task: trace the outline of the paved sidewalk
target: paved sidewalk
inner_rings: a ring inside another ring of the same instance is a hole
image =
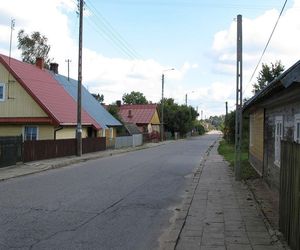
[[[170,229],[163,238],[161,248],[166,249],[191,250],[195,249],[206,250],[267,250],[288,249],[278,240],[276,236],[270,228],[267,222],[248,187],[242,182],[235,182],[233,174],[228,165],[217,152],[218,143],[216,143],[207,154],[201,165],[195,173],[192,182],[187,190],[188,194],[182,207]]]
[[[110,149],[103,151],[92,153],[85,154],[80,157],[75,156],[71,156],[51,159],[44,160],[25,163],[20,164],[2,168],[0,168],[0,181],[2,181],[13,178],[32,174],[48,170],[62,167],[77,163],[83,162],[89,160],[107,157],[120,154],[138,150],[154,147],[174,142],[175,141],[163,141],[165,142],[153,143],[147,143],[141,146],[128,148],[116,149]]]

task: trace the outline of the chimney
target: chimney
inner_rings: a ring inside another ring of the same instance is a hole
[[[40,57],[37,57],[36,60],[36,65],[39,69],[43,69],[44,67],[44,58]]]
[[[121,107],[121,102],[122,101],[118,100],[116,102],[117,107]]]
[[[128,110],[128,118],[132,118],[133,117],[132,114],[132,110]]]
[[[52,71],[56,74],[58,74],[58,68],[59,64],[57,63],[50,63],[50,71]]]

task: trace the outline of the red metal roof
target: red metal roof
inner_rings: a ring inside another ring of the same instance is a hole
[[[0,54],[0,61],[22,86],[40,106],[47,114],[47,115],[53,119],[53,123],[60,124],[71,124],[75,125],[77,122],[77,104],[74,100],[64,89],[51,75],[48,70],[42,69],[30,64],[22,62],[12,58],[11,57],[9,66],[9,57]],[[97,129],[101,128],[99,124],[82,109],[82,123],[93,125]]]
[[[0,123],[15,124],[42,124],[50,124],[52,123],[52,119],[47,117],[0,117]]]
[[[151,123],[152,118],[155,113],[157,106],[156,104],[142,104],[144,105],[138,104],[140,105],[121,105],[121,107],[119,107],[119,114],[124,122],[128,123],[143,124],[147,124]]]

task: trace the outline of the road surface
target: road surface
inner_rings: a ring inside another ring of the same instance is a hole
[[[147,149],[95,160],[41,173],[0,182],[0,249],[142,249],[156,249],[159,245],[158,239],[169,224],[170,219],[176,206],[180,205],[185,192],[185,186],[188,182],[194,169],[198,167],[202,156],[218,137],[219,135],[211,134]]]

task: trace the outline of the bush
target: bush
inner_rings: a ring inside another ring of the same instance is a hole
[[[248,160],[248,151],[244,149],[242,150],[241,159],[241,178],[244,179],[252,179],[257,178],[259,177],[257,173],[250,164]],[[230,165],[233,169],[235,162],[235,149],[234,144],[227,143],[224,139],[223,141],[221,141],[219,146],[218,149],[219,154],[223,156],[225,160],[229,162]]]

